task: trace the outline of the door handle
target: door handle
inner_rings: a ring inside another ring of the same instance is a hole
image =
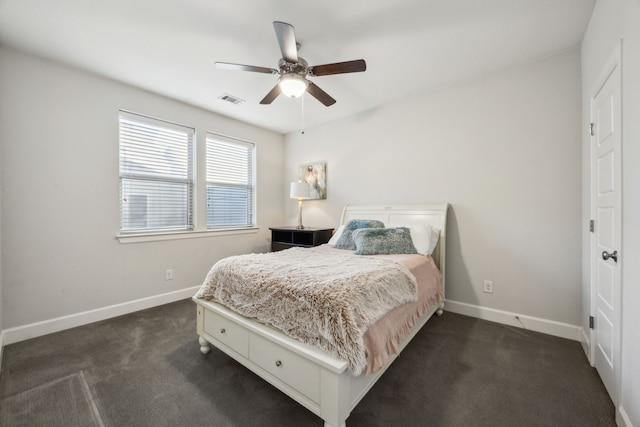
[[[613,259],[617,264],[617,249],[610,254],[606,251],[603,251],[602,254],[602,259],[606,261],[607,260],[610,258]]]

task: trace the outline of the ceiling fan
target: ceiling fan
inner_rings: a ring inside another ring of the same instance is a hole
[[[298,56],[298,51],[301,46],[296,40],[293,25],[275,20],[273,24],[280,49],[282,53],[282,57],[279,61],[277,69],[264,67],[220,62],[216,62],[215,66],[220,69],[246,71],[280,75],[278,82],[272,90],[261,100],[259,104],[270,104],[282,93],[289,97],[296,98],[307,92],[326,106],[331,106],[337,101],[307,78],[307,76],[315,77],[356,72],[362,72],[366,70],[366,63],[364,59],[313,66],[309,66],[306,60]]]

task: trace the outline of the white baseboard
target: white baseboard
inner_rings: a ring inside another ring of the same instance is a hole
[[[168,303],[191,297],[197,292],[199,286],[193,287],[132,301],[30,324],[7,329],[0,331],[0,344],[6,345],[71,328],[122,315]],[[482,319],[517,327],[522,327],[539,332],[573,340],[581,341],[584,335],[581,327],[564,323],[488,308],[455,301],[447,300],[445,304],[445,310]],[[516,319],[516,315],[521,320]],[[0,348],[0,358],[2,353]]]
[[[616,423],[618,426],[625,427],[634,427],[624,407],[620,406],[618,409],[616,419]]]
[[[3,330],[0,332],[1,344],[6,345],[71,328],[146,309],[192,297],[200,287],[198,286],[193,287],[114,305],[65,316],[48,320]]]
[[[587,330],[586,330],[582,327],[580,328],[581,344],[584,352],[588,360],[592,367],[593,365],[594,367],[593,362],[591,359],[591,353],[590,355],[591,350],[590,335]]]
[[[590,336],[587,331],[582,327],[580,327],[580,331],[581,341],[586,348],[590,347]]]
[[[450,300],[445,300],[445,311],[461,314],[503,324],[535,331],[572,340],[581,341],[581,327],[579,326],[510,312],[488,308]]]

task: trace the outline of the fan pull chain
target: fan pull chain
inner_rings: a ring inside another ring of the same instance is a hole
[[[301,97],[301,133],[303,136],[305,132],[304,129],[304,92],[303,95]]]

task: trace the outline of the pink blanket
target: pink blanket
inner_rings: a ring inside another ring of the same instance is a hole
[[[378,371],[388,363],[390,356],[398,353],[398,345],[421,316],[432,306],[444,301],[442,281],[442,276],[432,258],[417,254],[401,254],[397,255],[377,255],[373,256],[392,260],[401,264],[408,268],[415,277],[418,287],[418,301],[404,304],[391,310],[383,317],[368,328],[364,335],[364,342],[367,362],[366,373],[372,373]],[[322,251],[343,251],[328,245],[323,245],[315,249]]]

